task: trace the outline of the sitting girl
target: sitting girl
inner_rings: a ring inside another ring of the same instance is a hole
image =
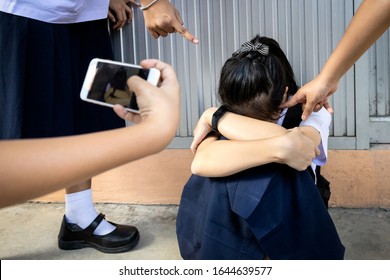
[[[280,104],[293,95],[298,89],[291,66],[277,42],[269,38],[256,36],[253,40],[242,45],[224,65],[221,73],[218,96],[222,105],[218,110],[211,108],[203,114],[195,130],[194,142],[191,148],[196,151],[192,167],[193,174],[184,187],[177,217],[177,235],[181,254],[184,259],[341,259],[344,255],[344,248],[340,241],[337,231],[316,187],[316,165],[322,165],[326,162],[328,137],[331,118],[327,110],[321,110],[306,121],[300,124],[301,108],[297,106],[288,110],[279,110]],[[301,147],[303,151],[312,150],[308,157],[302,157],[300,153]],[[318,155],[307,170],[308,160],[314,158],[314,149]],[[291,131],[286,130],[298,126]],[[298,143],[297,138],[304,142]]]

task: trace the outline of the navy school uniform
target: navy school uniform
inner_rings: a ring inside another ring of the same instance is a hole
[[[324,186],[316,186],[313,179],[314,173],[310,172],[310,167],[305,171],[299,172],[286,165],[272,163],[243,171],[227,177],[211,178],[192,175],[184,187],[180,203],[177,219],[176,230],[180,252],[183,259],[261,259],[268,258],[276,260],[287,259],[314,259],[318,260],[343,259],[345,250],[338,235],[337,231],[327,209],[327,202],[329,198],[328,182],[316,172]],[[284,128],[291,128],[299,124],[302,111],[300,106],[295,106],[288,110],[283,124]]]
[[[287,166],[278,164],[270,164],[265,166],[253,168],[228,177],[216,178],[211,178],[192,175],[186,184],[183,191],[177,219],[177,234],[181,256],[185,259],[263,259],[267,256],[271,259],[343,259],[345,249],[341,242],[333,222],[311,177],[307,171],[299,172]]]

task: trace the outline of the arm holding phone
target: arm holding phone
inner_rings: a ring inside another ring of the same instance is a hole
[[[117,105],[113,108],[120,116],[138,124],[133,126],[108,131],[75,136],[29,140],[0,141],[0,185],[2,193],[0,197],[0,207],[5,207],[37,197],[77,183],[105,171],[158,152],[167,146],[176,133],[179,117],[179,85],[174,71],[171,66],[160,61],[154,60],[147,60],[140,63],[145,68],[156,68],[161,71],[161,84],[158,88],[136,76],[129,78],[128,85],[137,95],[137,99],[140,110],[139,114],[126,111],[122,106]]]

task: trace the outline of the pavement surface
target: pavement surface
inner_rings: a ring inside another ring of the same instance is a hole
[[[135,225],[139,229],[141,236],[139,244],[129,252],[117,254],[105,254],[91,248],[85,248],[80,250],[64,251],[57,248],[57,237],[65,208],[64,203],[29,203],[0,209],[0,260],[7,260],[153,260],[181,260],[177,244],[175,230],[175,224],[178,205],[137,205],[96,203],[96,209],[105,214],[107,219],[116,223]],[[345,260],[390,260],[390,209],[369,208],[359,209],[331,208],[330,212],[346,250]]]

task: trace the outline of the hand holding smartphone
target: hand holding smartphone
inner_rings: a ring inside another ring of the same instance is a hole
[[[136,74],[153,85],[157,85],[160,78],[160,71],[154,68],[148,69],[142,68],[141,66],[96,58],[90,62],[81,91],[80,96],[82,100],[93,103],[105,106],[114,107],[115,104],[119,104],[125,107],[125,109],[131,112],[139,113],[139,110],[136,99],[136,95],[127,87],[127,79]]]

